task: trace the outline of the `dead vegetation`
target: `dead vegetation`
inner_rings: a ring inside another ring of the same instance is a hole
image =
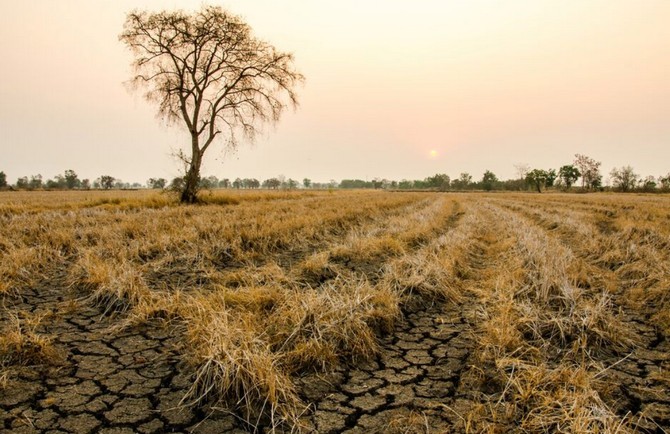
[[[493,263],[487,265],[495,270],[483,286],[495,291],[478,291],[483,302],[481,313],[483,324],[478,368],[470,372],[474,379],[488,384],[487,406],[480,430],[496,430],[503,426],[517,426],[523,432],[627,432],[653,430],[659,425],[646,419],[648,414],[621,406],[621,397],[626,396],[629,385],[617,384],[617,365],[665,339],[657,336],[651,341],[644,334],[647,328],[636,326],[646,317],[653,317],[649,324],[661,331],[667,326],[659,317],[659,307],[664,305],[664,299],[655,299],[656,304],[646,305],[634,302],[639,294],[647,300],[659,292],[655,285],[669,275],[664,271],[667,255],[661,248],[663,235],[649,227],[655,243],[630,242],[630,233],[640,231],[630,228],[620,232],[616,229],[624,220],[608,221],[607,230],[602,230],[601,215],[615,215],[611,204],[605,207],[574,206],[566,196],[552,197],[548,200],[529,200],[521,195],[513,201],[508,198],[493,201],[488,207],[500,220],[486,256],[503,258],[504,266]],[[657,214],[659,210],[646,208],[668,206],[661,200],[649,204],[643,197],[636,213]],[[642,285],[632,292],[633,283]],[[659,359],[659,372],[665,372]],[[654,388],[663,387],[656,381]]]
[[[472,407],[462,415],[462,432],[503,432],[514,428],[522,432],[631,432],[644,425],[637,422],[653,416],[617,403],[609,380],[612,366],[667,337],[670,327],[667,291],[669,282],[670,204],[663,196],[577,196],[392,194],[381,192],[246,192],[210,196],[204,205],[177,207],[169,197],[141,192],[128,196],[81,194],[54,200],[54,195],[23,193],[1,204],[0,290],[6,297],[19,295],[23,289],[62,279],[87,302],[101,306],[108,315],[118,316],[118,328],[130,328],[156,318],[181,331],[183,359],[193,373],[193,384],[182,401],[183,405],[226,407],[254,426],[302,428],[308,405],[302,401],[294,378],[308,372],[328,372],[340,366],[374,359],[379,352],[379,334],[391,334],[404,313],[438,303],[476,303],[478,347],[473,351],[472,366],[461,381],[471,388]],[[48,338],[7,315],[0,347],[5,375],[11,365],[42,362],[54,356]],[[390,431],[429,432],[426,416],[409,411],[405,426],[396,420]],[[666,367],[659,366],[653,384],[670,384]],[[631,320],[659,331],[653,338],[631,325]]]
[[[16,366],[32,366],[44,364],[50,365],[59,363],[63,356],[53,344],[50,336],[38,330],[42,321],[48,314],[44,313],[37,315],[33,315],[23,312],[10,311],[3,315],[4,325],[0,332],[0,388],[7,387],[12,376],[12,368]]]

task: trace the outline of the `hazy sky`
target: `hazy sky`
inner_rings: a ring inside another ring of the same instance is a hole
[[[220,147],[209,151],[204,172],[222,178],[255,177],[261,180],[277,175],[319,181],[347,178],[421,179],[436,173],[458,174],[467,170],[478,180],[487,168],[503,179],[515,176],[514,164],[525,163],[532,167],[549,168],[571,163],[576,152],[601,160],[605,176],[612,167],[630,164],[643,176],[670,173],[670,0],[512,0],[504,1],[454,0],[365,0],[241,0],[214,2],[245,18],[258,36],[295,55],[297,67],[306,77],[297,112],[290,112],[252,146],[244,145],[235,153],[224,153]],[[13,184],[18,176],[41,174],[47,179],[70,168],[92,180],[105,173],[131,182],[178,175],[179,165],[170,154],[189,139],[179,127],[168,127],[155,117],[155,108],[122,85],[130,76],[131,55],[118,40],[127,11],[137,8],[153,10],[164,8],[198,9],[202,1],[56,0],[0,0],[0,168]]]

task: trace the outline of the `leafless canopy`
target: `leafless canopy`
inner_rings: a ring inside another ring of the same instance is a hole
[[[286,107],[297,104],[295,88],[304,78],[294,67],[292,54],[277,51],[273,46],[254,37],[249,26],[238,17],[218,7],[207,6],[191,15],[181,11],[166,11],[155,13],[135,11],[128,14],[120,40],[130,48],[134,55],[134,75],[131,81],[135,86],[146,89],[145,98],[159,105],[159,114],[170,122],[183,121],[191,135],[192,153],[186,178],[187,185],[190,174],[196,182],[203,154],[218,136],[224,136],[230,145],[235,146],[240,132],[252,140],[263,122],[276,122]]]

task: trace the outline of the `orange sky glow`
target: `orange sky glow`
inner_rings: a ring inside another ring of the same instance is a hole
[[[514,164],[525,163],[532,167],[555,168],[571,163],[576,152],[603,162],[603,173],[629,163],[643,176],[670,173],[670,0],[607,0],[571,1],[526,0],[360,1],[315,2],[308,0],[233,0],[216,3],[245,18],[259,37],[295,54],[297,66],[306,77],[297,112],[289,112],[252,146],[244,145],[236,152],[210,151],[204,172],[223,178],[252,177],[263,179],[281,174],[297,179],[307,177],[317,181],[348,178],[420,179],[441,172],[456,178],[460,172],[470,172],[476,180],[488,169],[504,179],[515,176]],[[21,2],[0,1],[0,15],[11,18],[0,27],[0,98],[0,168],[13,183],[18,176],[42,174],[46,179],[71,168],[87,179],[109,174],[130,182],[178,175],[179,166],[170,153],[188,141],[183,130],[165,125],[155,118],[155,108],[125,89],[122,83],[129,78],[131,56],[118,40],[126,13],[132,9],[199,8],[202,1],[101,1],[65,0],[56,2],[28,0]]]

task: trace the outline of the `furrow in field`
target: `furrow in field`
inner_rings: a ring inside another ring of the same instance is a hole
[[[544,202],[509,206],[513,211],[501,211],[499,215],[510,214],[508,219],[523,247],[519,253],[524,257],[525,283],[534,293],[542,295],[535,309],[527,306],[523,312],[525,321],[532,326],[530,336],[541,343],[542,353],[552,354],[554,346],[563,355],[552,360],[543,360],[557,375],[571,363],[581,370],[573,373],[576,378],[581,378],[582,395],[580,399],[590,395],[593,405],[611,414],[593,422],[593,414],[580,413],[579,419],[589,421],[602,429],[613,429],[619,425],[614,413],[625,419],[627,427],[643,432],[651,432],[668,423],[662,396],[668,384],[662,373],[667,362],[665,352],[650,348],[658,345],[657,335],[645,324],[630,321],[634,316],[619,312],[622,306],[621,287],[627,285],[620,275],[599,263],[604,245],[618,248],[623,244],[617,236],[617,247],[612,242],[612,235],[601,235],[587,217],[583,223],[591,237],[574,236],[571,226],[575,224],[576,219],[561,220],[552,209],[543,209]],[[553,303],[545,304],[551,298],[551,291],[559,291]],[[524,304],[516,295],[517,309]]]
[[[670,424],[667,389],[670,384],[668,354],[670,347],[668,336],[670,329],[670,304],[667,293],[670,282],[670,253],[667,248],[669,238],[656,228],[643,227],[650,221],[640,217],[647,213],[637,211],[638,219],[623,215],[613,215],[607,221],[606,230],[602,231],[603,223],[594,218],[584,222],[585,226],[595,219],[598,229],[591,238],[571,240],[575,251],[585,261],[589,263],[594,274],[604,276],[614,301],[623,313],[621,317],[629,329],[635,331],[639,338],[638,344],[623,361],[610,360],[607,364],[614,364],[605,377],[615,385],[613,393],[618,411],[622,414],[628,411],[645,416],[648,420],[640,420],[640,426],[653,433],[657,424],[666,426]],[[638,225],[640,219],[644,224]]]
[[[658,228],[657,224],[652,228],[646,228],[638,222],[642,217],[636,219],[629,216],[617,216],[615,212],[607,218],[595,213],[580,212],[576,217],[571,211],[569,206],[565,206],[565,211],[557,212],[552,208],[548,208],[540,201],[531,213],[526,205],[519,207],[521,213],[543,227],[548,228],[568,246],[588,265],[584,268],[592,276],[597,276],[601,286],[605,286],[615,299],[618,304],[629,311],[631,317],[658,327],[666,338],[670,330],[669,302],[666,295],[670,277],[670,237]],[[656,341],[656,334],[645,331],[642,335],[649,335],[649,340]]]
[[[463,206],[463,215],[456,226],[435,237],[432,242],[394,261],[386,268],[378,285],[392,285],[407,292],[435,290],[434,286],[440,286],[452,296],[447,303],[435,303],[413,311],[390,333],[381,340],[378,357],[351,369],[340,369],[326,377],[310,376],[302,380],[305,398],[313,402],[314,411],[310,421],[316,432],[332,433],[343,432],[401,432],[448,431],[461,423],[453,413],[445,410],[445,405],[461,399],[466,395],[461,385],[461,375],[466,368],[472,346],[472,332],[476,303],[463,284],[465,275],[478,275],[483,260],[484,244],[479,235],[490,222],[482,218],[477,207],[470,204]]]
[[[238,410],[249,413],[242,417],[251,422],[259,400],[267,400],[270,412],[276,422],[286,422],[293,427],[298,396],[305,395],[290,376],[316,369],[327,373],[341,365],[377,357],[381,351],[376,333],[390,333],[400,314],[400,309],[411,291],[429,292],[427,303],[448,298],[454,291],[430,272],[418,269],[413,271],[411,288],[406,287],[394,268],[384,268],[384,262],[395,254],[379,249],[372,256],[365,248],[372,244],[377,250],[380,239],[387,240],[389,232],[399,234],[401,230],[414,231],[402,235],[411,240],[425,236],[428,231],[441,234],[434,243],[448,243],[461,226],[457,221],[459,214],[457,205],[438,200],[427,207],[422,207],[401,218],[393,218],[380,230],[372,228],[364,237],[356,236],[354,243],[346,244],[348,255],[374,260],[379,269],[369,271],[359,265],[343,264],[337,266],[335,277],[314,287],[295,284],[278,269],[277,274],[250,286],[241,286],[233,291],[220,291],[199,296],[184,302],[181,311],[176,314],[185,321],[188,351],[187,357],[197,370],[199,378],[189,396],[208,396],[212,399],[229,399],[231,389],[252,391],[252,398]],[[172,298],[148,308],[150,312],[159,311],[174,315]],[[244,369],[246,374],[233,378],[226,370]],[[341,254],[341,246],[337,245],[325,256]],[[273,422],[262,418],[262,425],[275,426]],[[267,395],[271,389],[282,393],[276,396]],[[231,345],[239,346],[235,351],[225,350]],[[435,268],[449,263],[429,265]],[[403,253],[411,255],[411,248]]]

